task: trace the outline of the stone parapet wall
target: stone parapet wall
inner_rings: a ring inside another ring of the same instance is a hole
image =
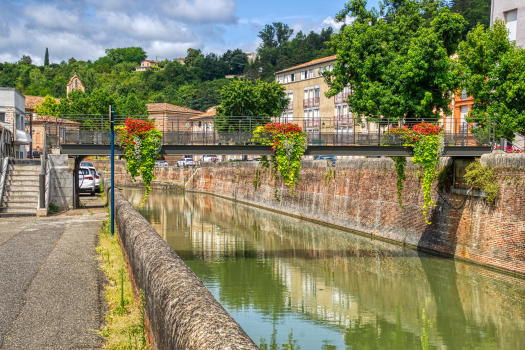
[[[151,182],[151,188],[156,189],[183,190],[185,182],[192,176],[192,170],[188,168],[168,167],[155,167],[153,173],[157,179]],[[115,182],[117,186],[138,187],[143,187],[144,183],[140,177],[135,182],[126,170],[126,161],[119,161],[115,160]],[[93,159],[92,161],[98,171],[110,176],[111,164],[110,160],[103,160]]]
[[[115,211],[119,237],[137,289],[143,290],[146,301],[146,312],[157,349],[178,349],[182,350],[201,349],[258,349],[255,344],[229,315],[192,271],[123,196],[119,191],[115,189]],[[106,191],[110,187],[105,185]]]
[[[73,158],[70,158],[66,155],[49,155],[50,176],[49,187],[49,203],[53,203],[61,210],[68,210],[74,208],[74,174],[75,162]]]
[[[421,185],[423,169],[409,161],[407,167],[407,179],[403,193],[403,209],[399,207],[397,200],[396,176],[391,159],[386,158],[366,159],[338,160],[335,167],[330,167],[322,161],[304,161],[300,176],[302,180],[293,197],[282,183],[278,183],[280,202],[274,198],[275,185],[268,171],[260,168],[257,162],[220,163],[203,167],[186,185],[187,190],[210,193],[300,217],[333,225],[367,234],[379,238],[456,257],[465,260],[525,275],[525,207],[525,170],[519,166],[500,171],[500,194],[495,206],[487,205],[482,197],[476,197],[432,192],[432,197],[437,206],[427,212],[432,225],[427,225],[422,214],[423,196]],[[507,164],[518,161],[516,156],[486,155],[481,161],[493,164]],[[440,166],[451,164],[451,159],[443,157]],[[256,179],[262,184],[255,188]]]

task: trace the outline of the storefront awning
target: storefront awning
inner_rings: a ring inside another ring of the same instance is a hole
[[[28,133],[24,131],[20,130],[16,130],[16,137],[14,143],[19,145],[26,144],[30,144],[32,141],[31,135]]]

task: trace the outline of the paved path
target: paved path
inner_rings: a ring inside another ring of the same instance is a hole
[[[0,349],[89,349],[100,348],[103,340],[96,332],[102,324],[103,305],[102,282],[104,277],[98,268],[95,249],[101,224],[107,215],[98,196],[94,198],[81,198],[90,208],[70,211],[64,214],[45,218],[0,218]]]

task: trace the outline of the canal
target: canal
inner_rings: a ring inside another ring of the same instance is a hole
[[[331,228],[205,194],[152,190],[144,206],[138,208],[144,194],[144,189],[123,188],[123,194],[199,277],[220,303],[262,349],[320,349],[521,349],[525,348],[525,279],[501,273],[474,265],[437,257],[367,237]]]

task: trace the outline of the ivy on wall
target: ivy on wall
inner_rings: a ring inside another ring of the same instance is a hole
[[[429,208],[435,205],[431,197],[431,190],[432,184],[436,176],[436,170],[444,150],[444,134],[442,129],[437,125],[430,123],[421,123],[412,126],[396,127],[389,129],[387,133],[388,135],[400,137],[404,142],[404,147],[412,147],[414,154],[413,163],[418,164],[423,166],[423,171],[422,186],[424,197],[423,214],[427,224],[431,224],[427,218],[427,212]],[[406,157],[392,157],[395,163],[395,167],[397,176],[397,184],[398,202],[401,208],[403,208],[402,201],[402,192],[406,178],[405,172],[406,166]]]
[[[159,157],[162,144],[162,133],[156,129],[153,121],[136,119],[127,117],[124,126],[116,127],[120,139],[119,144],[125,148],[125,155],[127,162],[127,170],[134,181],[137,176],[141,176],[146,188],[146,192],[141,205],[142,206],[148,196],[151,189],[150,184],[155,178],[153,171],[155,164],[155,160]]]
[[[301,127],[296,124],[288,123],[269,123],[265,125],[257,127],[254,131],[254,142],[260,144],[271,146],[274,154],[269,157],[263,155],[262,162],[262,166],[269,169],[272,164],[272,173],[276,186],[280,178],[279,173],[285,184],[290,188],[292,197],[294,195],[295,187],[300,180],[299,173],[301,167],[300,163],[308,144],[308,137],[307,133],[303,131]],[[280,202],[277,186],[275,192],[275,199]]]

